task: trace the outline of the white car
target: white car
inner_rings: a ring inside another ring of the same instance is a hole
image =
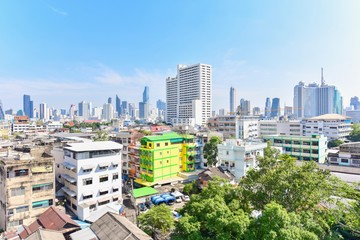
[[[179,198],[176,198],[176,203],[181,203],[182,201],[181,197],[177,197]]]
[[[190,197],[188,195],[184,195],[183,194],[182,199],[184,202],[189,202],[190,201]]]

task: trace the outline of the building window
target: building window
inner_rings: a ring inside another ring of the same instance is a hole
[[[33,185],[32,187],[32,191],[35,193],[40,191],[44,191],[53,189],[53,183],[45,183],[43,184]]]
[[[112,166],[113,168],[117,168],[118,166],[118,164],[113,164]]]
[[[160,147],[160,143],[157,143],[156,146],[159,147]]]
[[[96,204],[93,204],[88,207],[91,209],[95,209],[96,208]]]
[[[99,178],[99,182],[104,182],[108,181],[108,176],[107,175],[105,176],[100,176]]]
[[[29,170],[27,169],[19,169],[21,170],[17,170],[13,171],[15,172],[15,177],[26,176],[28,176],[29,172]]]
[[[98,205],[101,206],[107,204],[111,201],[109,200],[105,200],[107,201],[99,202]]]
[[[168,142],[165,142],[165,146],[168,146]]]
[[[118,197],[113,197],[113,202],[118,201]]]
[[[18,188],[12,188],[11,191],[11,196],[21,196],[25,194],[25,187],[20,187]]]
[[[87,179],[83,179],[83,185],[91,185],[92,183],[92,178],[85,178]]]
[[[109,193],[109,191],[107,190],[103,190],[105,191],[100,191],[99,195],[102,196],[100,195],[105,195]]]
[[[113,188],[113,192],[118,192],[120,190],[117,188]]]
[[[89,199],[93,197],[93,195],[91,194],[89,195],[83,195],[83,200]]]
[[[72,208],[75,210],[77,210],[77,208],[76,204],[72,203]]]
[[[14,221],[8,222],[7,226],[8,228],[18,226],[23,224],[23,220],[16,220]]]
[[[52,199],[48,199],[50,200],[38,201],[32,203],[32,208],[35,209],[39,208],[48,207],[53,205],[53,201]]]
[[[22,206],[17,208],[16,209],[16,213],[26,212],[29,211],[29,207],[27,206]]]
[[[119,177],[118,173],[114,173],[113,176],[113,180],[115,180],[119,179]]]
[[[92,169],[90,168],[89,169],[85,169],[81,170],[85,173],[88,173],[92,171]]]
[[[106,166],[100,166],[99,169],[102,170],[107,170],[108,167]]]
[[[343,159],[342,157],[341,162],[342,163],[349,163],[349,160],[347,159]]]

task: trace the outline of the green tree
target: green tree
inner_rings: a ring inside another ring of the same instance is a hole
[[[351,133],[350,133],[348,138],[352,141],[355,142],[360,141],[360,124],[354,124],[352,125],[352,129]]]
[[[338,140],[332,140],[328,142],[328,148],[338,147],[339,146],[344,143],[342,140],[336,139]]]
[[[148,234],[152,236],[153,238],[157,239],[162,236],[170,233],[174,226],[174,219],[170,210],[168,206],[161,204],[163,205],[155,206],[152,208],[147,212],[140,215],[137,219],[139,227]]]
[[[94,141],[108,141],[109,139],[109,137],[107,133],[103,131],[98,131],[94,137],[93,138]]]
[[[188,195],[198,193],[199,191],[198,187],[197,186],[196,181],[193,181],[193,182],[186,184],[185,185],[183,189],[183,192]]]
[[[222,142],[220,138],[216,136],[212,136],[214,137],[211,137],[210,141],[207,142],[204,147],[204,158],[208,160],[207,161],[208,166],[212,166],[216,164],[217,162],[218,150],[217,145],[221,143]]]

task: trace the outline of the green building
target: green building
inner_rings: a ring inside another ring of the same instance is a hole
[[[180,135],[171,131],[162,135],[146,136],[141,139],[140,158],[140,163],[141,179],[135,182],[141,183],[142,181],[155,182],[177,176],[178,172],[182,171],[186,172],[195,171],[194,155],[195,155],[194,147],[195,149],[194,136],[190,135]]]
[[[270,141],[272,146],[277,147],[282,147],[284,153],[296,158],[298,160],[303,160],[307,161],[312,160],[321,163],[325,163],[327,156],[327,137],[322,135],[302,136],[295,136],[275,135],[270,136],[263,136],[263,139]]]

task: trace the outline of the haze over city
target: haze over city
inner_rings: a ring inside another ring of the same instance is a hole
[[[0,9],[0,97],[5,108],[22,109],[22,94],[30,94],[37,106],[42,101],[55,108],[66,108],[83,100],[92,101],[94,105],[102,105],[109,96],[113,97],[117,94],[130,102],[140,102],[144,85],[150,86],[150,101],[154,106],[157,99],[165,100],[165,77],[176,75],[176,64],[207,63],[213,66],[213,109],[229,108],[229,87],[234,86],[237,90],[237,98],[249,99],[253,107],[264,108],[265,98],[279,97],[282,104],[293,105],[293,88],[299,81],[320,83],[320,70],[323,66],[325,81],[338,87],[344,99],[344,107],[348,106],[350,97],[359,94],[358,82],[360,78],[359,68],[360,58],[360,1],[307,1],[299,2],[281,1],[272,2],[258,1],[160,1],[155,3],[150,1],[136,2],[94,2],[90,4],[84,1],[1,1]]]

